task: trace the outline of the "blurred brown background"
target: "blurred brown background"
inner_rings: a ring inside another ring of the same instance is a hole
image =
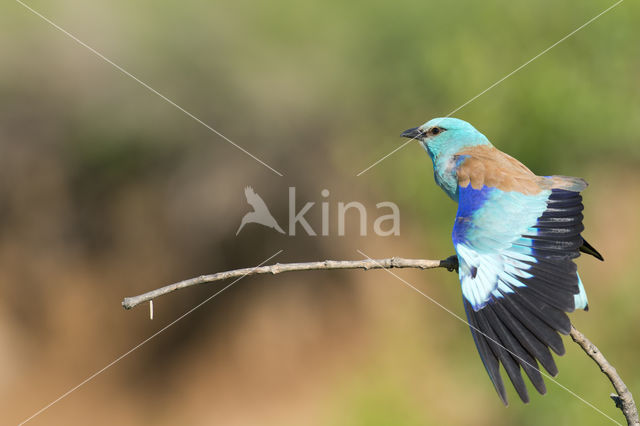
[[[12,0],[0,7],[0,424],[18,424],[224,286],[220,283],[174,293],[155,301],[156,318],[150,322],[146,305],[124,312],[121,298],[200,274],[256,265],[282,248],[276,262],[361,258],[358,249],[373,257],[443,258],[453,253],[449,237],[456,206],[433,184],[430,160],[416,144],[408,146],[358,178],[356,174],[398,146],[400,131],[449,112],[613,3],[598,0],[557,2],[458,1],[340,2],[248,1],[32,2],[28,4],[284,174],[277,176]],[[299,273],[245,278],[32,420],[33,425],[103,424],[142,425],[393,425],[606,424],[606,419],[557,386],[548,382],[549,394],[525,406],[511,393],[512,406],[503,408],[481,364],[466,326],[383,271]],[[640,394],[637,263],[640,197],[640,40],[638,3],[628,0],[456,114],[474,124],[499,147],[523,161],[539,174],[583,175],[592,185],[585,194],[587,237],[605,256],[606,264],[587,259],[578,260],[590,300],[590,312],[573,314],[574,323],[603,350],[635,393]],[[344,237],[337,237],[334,218],[330,237],[286,236],[253,224],[234,236],[242,217],[249,209],[242,189],[253,185],[286,230],[289,186],[296,186],[298,206],[315,201],[309,220],[319,231],[321,191],[329,188],[332,213],[340,201],[360,201],[368,207],[370,232],[378,201],[394,201],[402,209],[400,237],[360,237],[354,216]],[[560,382],[616,419],[623,420],[609,399],[610,385],[579,348],[566,339],[567,355],[558,359]],[[396,272],[454,312],[464,317],[456,275],[441,270]]]

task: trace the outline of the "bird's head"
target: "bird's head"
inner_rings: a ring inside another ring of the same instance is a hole
[[[487,138],[470,124],[462,120],[450,117],[445,117],[441,118],[434,118],[420,126],[406,130],[400,136],[417,140],[425,149],[433,160],[439,157],[445,156],[454,155],[462,149],[468,147],[480,145],[491,145]]]

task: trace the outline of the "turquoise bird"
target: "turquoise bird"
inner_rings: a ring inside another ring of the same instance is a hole
[[[565,351],[560,334],[569,334],[571,326],[567,313],[579,309],[588,310],[587,297],[573,260],[583,251],[603,261],[602,256],[583,237],[582,192],[588,184],[581,178],[562,176],[537,176],[519,161],[495,148],[486,137],[467,122],[453,118],[435,118],[420,126],[406,130],[401,136],[418,140],[432,159],[435,181],[458,205],[452,236],[456,253],[464,306],[476,347],[492,382],[504,405],[508,404],[505,388],[499,369],[501,363],[523,402],[529,402],[528,391],[521,373],[523,369],[538,393],[545,394],[546,389],[538,363],[553,377],[559,373],[550,350],[561,356]]]

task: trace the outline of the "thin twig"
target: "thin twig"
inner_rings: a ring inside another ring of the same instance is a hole
[[[137,296],[124,298],[122,305],[125,309],[130,309],[139,304],[180,289],[196,285],[249,275],[268,274],[277,274],[285,272],[317,270],[356,269],[368,270],[372,269],[395,268],[414,268],[421,269],[446,268],[451,271],[457,269],[457,259],[453,256],[443,260],[404,259],[395,257],[384,259],[369,259],[353,261],[338,261],[330,260],[315,262],[277,264],[266,266],[239,269],[200,276],[175,283]]]
[[[458,266],[457,258],[455,255],[443,260],[406,259],[397,257],[382,259],[369,259],[353,261],[338,261],[330,260],[315,262],[277,264],[266,266],[239,269],[200,276],[182,281],[133,297],[126,297],[121,304],[126,309],[130,309],[141,303],[153,300],[158,297],[180,289],[202,284],[250,275],[269,274],[277,274],[285,272],[317,270],[359,269],[367,270],[374,269],[406,268],[423,269],[445,268],[451,271],[457,270]],[[629,426],[640,426],[638,411],[631,393],[626,386],[614,367],[610,364],[596,346],[591,343],[582,333],[572,326],[570,334],[572,338],[599,367],[604,374],[609,378],[617,394],[610,394],[616,405],[623,413]]]
[[[633,426],[640,426],[640,421],[639,414],[631,393],[615,369],[607,360],[597,347],[578,330],[573,325],[570,332],[570,336],[599,367],[604,374],[609,378],[617,394],[610,394],[617,407],[621,409],[627,421],[628,425]]]

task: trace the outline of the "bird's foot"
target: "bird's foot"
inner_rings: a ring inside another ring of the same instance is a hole
[[[457,274],[459,265],[457,255],[453,255],[451,256],[450,256],[446,259],[441,261],[441,266],[445,267],[449,272],[453,272],[454,270]]]

